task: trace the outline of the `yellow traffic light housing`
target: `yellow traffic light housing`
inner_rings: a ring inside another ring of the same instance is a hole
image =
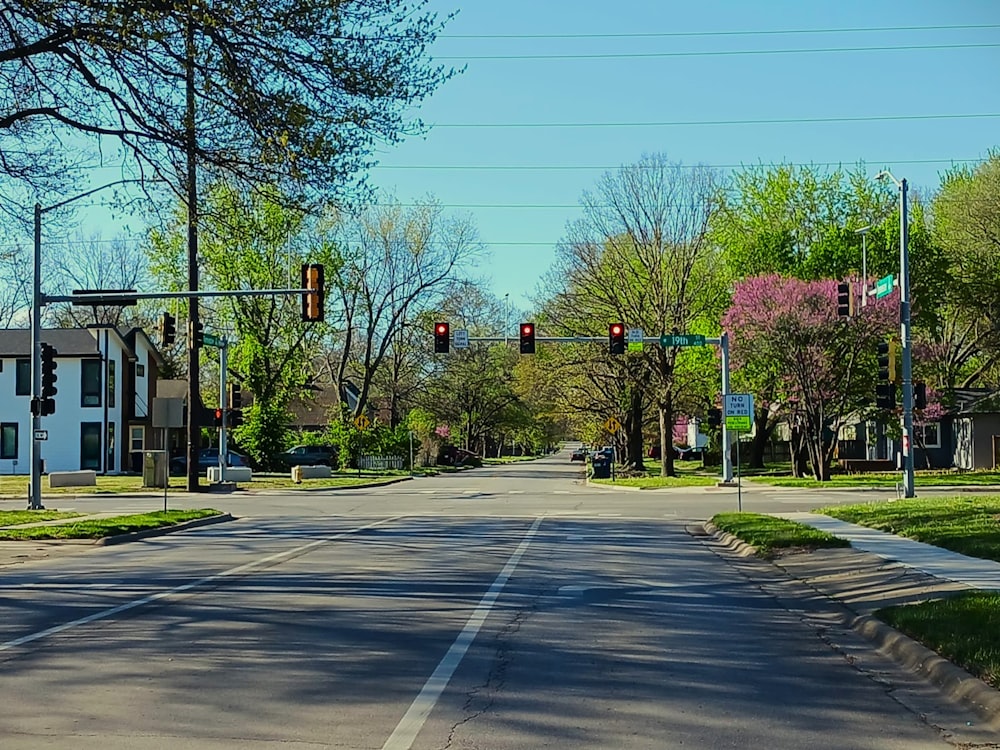
[[[302,296],[302,320],[306,322],[320,322],[324,321],[325,293],[324,268],[322,264],[303,264],[301,268],[302,280],[302,288],[306,290]]]

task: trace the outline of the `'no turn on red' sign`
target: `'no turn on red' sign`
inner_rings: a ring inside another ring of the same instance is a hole
[[[724,399],[724,410],[725,424],[727,429],[739,431],[750,431],[752,427],[754,410],[753,396],[749,394],[725,394]]]

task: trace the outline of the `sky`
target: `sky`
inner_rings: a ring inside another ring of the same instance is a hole
[[[661,153],[674,163],[715,165],[730,171],[744,165],[773,162],[854,167],[861,160],[873,176],[884,167],[922,193],[933,191],[950,163],[983,160],[989,149],[1000,146],[1000,3],[996,0],[842,0],[835,2],[716,0],[601,0],[432,0],[429,7],[443,15],[457,11],[430,51],[441,64],[466,68],[421,105],[419,113],[429,132],[378,154],[380,165],[370,172],[371,183],[403,203],[431,194],[451,213],[472,217],[489,256],[476,270],[496,296],[510,295],[511,309],[529,310],[569,223],[580,217],[579,199],[606,172],[637,161],[645,154]]]
[[[464,272],[480,279],[499,298],[509,295],[511,311],[530,311],[568,224],[581,217],[580,198],[606,172],[636,162],[645,154],[664,154],[672,162],[713,165],[730,172],[744,165],[775,163],[854,167],[861,161],[873,176],[884,167],[925,195],[934,190],[949,164],[981,161],[1000,141],[1000,0],[840,0],[834,3],[793,0],[503,0],[432,0],[427,7],[443,16],[456,13],[429,51],[440,64],[465,70],[444,84],[414,112],[427,125],[427,133],[379,150],[368,179],[384,198],[406,203],[433,196],[449,214],[469,217],[477,227],[487,258]],[[123,229],[137,231],[134,219]]]

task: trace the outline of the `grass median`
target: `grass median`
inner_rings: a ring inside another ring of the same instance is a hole
[[[0,540],[47,540],[70,539],[97,539],[170,526],[197,519],[220,515],[220,511],[213,509],[195,509],[191,510],[172,510],[103,518],[90,518],[78,521],[69,520],[42,526],[16,526],[0,529]],[[58,520],[80,514],[61,514],[61,518],[43,518],[44,514],[52,516],[53,512],[32,512],[32,518],[19,522],[24,523],[53,520]]]
[[[781,487],[831,489],[842,488],[894,488],[901,480],[901,472],[879,472],[848,474],[833,474],[828,481],[820,482],[811,477],[798,478],[765,471],[757,473],[748,472],[745,476],[753,481]],[[962,486],[967,487],[1000,485],[1000,471],[917,470],[914,475],[915,486],[922,487]]]
[[[761,556],[770,558],[783,550],[811,550],[823,548],[834,548],[850,546],[848,541],[806,525],[769,515],[750,513],[720,513],[711,519],[713,524],[721,530],[729,533],[754,547]]]
[[[646,459],[641,472],[632,472],[627,475],[616,475],[616,479],[589,479],[591,483],[612,486],[636,487],[642,489],[653,489],[681,487],[715,486],[720,480],[718,467],[703,468],[701,461],[674,461],[675,477],[659,477],[661,469],[659,460]]]

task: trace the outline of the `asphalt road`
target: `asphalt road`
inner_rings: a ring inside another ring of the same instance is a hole
[[[655,492],[619,492],[583,486],[583,469],[562,454],[532,463],[418,480],[367,490],[173,498],[174,507],[214,506],[238,516],[236,521],[118,546],[72,548],[0,569],[0,744],[5,748],[141,749],[458,748],[940,748],[975,740],[976,718],[949,704],[936,690],[877,656],[853,632],[836,628],[833,605],[784,579],[767,563],[733,556],[700,530],[699,522],[738,505],[735,491],[714,488]],[[794,511],[859,495],[746,489],[743,510]],[[159,508],[159,499],[104,497],[59,501],[62,508],[129,511]]]

